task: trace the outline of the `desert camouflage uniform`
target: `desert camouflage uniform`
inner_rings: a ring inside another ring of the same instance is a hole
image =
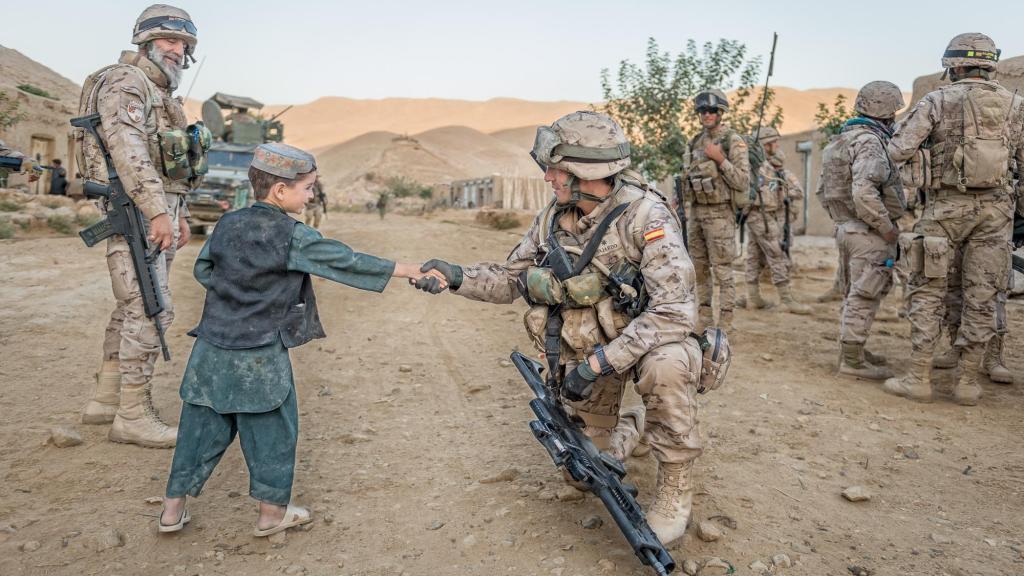
[[[907,259],[910,293],[912,365],[918,367],[917,376],[930,385],[930,374],[925,366],[930,364],[946,307],[949,267],[958,251],[963,254],[959,275],[963,294],[962,319],[955,343],[961,350],[962,383],[973,388],[984,347],[996,332],[997,295],[1007,282],[1015,196],[1011,184],[988,189],[967,189],[963,191],[942,182],[943,163],[947,163],[943,149],[951,156],[956,145],[952,136],[962,132],[963,106],[958,104],[972,90],[992,91],[1004,102],[1010,160],[1024,163],[1024,149],[1021,145],[1022,100],[994,82],[973,78],[966,78],[927,94],[901,123],[887,149],[897,163],[909,159],[926,139],[931,141],[932,184],[922,216],[911,235],[901,236],[901,249],[923,252],[921,268],[915,264],[917,259]],[[966,396],[963,403],[974,401]]]
[[[712,325],[713,275],[719,291],[719,325],[728,328],[731,321],[736,298],[735,283],[731,266],[738,254],[736,235],[737,229],[732,200],[733,193],[746,193],[751,178],[747,144],[739,135],[720,124],[711,130],[704,130],[690,145],[689,171],[683,181],[686,197],[691,203],[688,241],[690,253],[696,273],[700,323],[704,326]],[[727,157],[719,166],[705,156],[704,149],[709,140],[722,145],[723,151],[727,150]],[[695,191],[693,179],[711,179],[716,190],[712,193]]]
[[[568,373],[600,344],[615,373],[598,378],[590,398],[571,405],[587,425],[586,432],[607,449],[611,431],[617,425],[624,386],[635,368],[638,377],[636,388],[646,406],[646,437],[660,463],[689,463],[703,452],[698,428],[696,390],[702,354],[691,334],[695,327],[694,268],[683,246],[680,229],[671,211],[660,197],[628,184],[619,186],[610,197],[588,216],[564,215],[559,221],[557,236],[563,246],[584,246],[603,217],[623,201],[633,203],[609,228],[594,259],[612,268],[628,259],[640,268],[650,299],[644,312],[632,320],[611,308],[611,300],[606,298],[593,307],[563,309],[562,356]],[[509,303],[521,295],[516,282],[521,272],[538,263],[544,250],[542,240],[549,207],[540,214],[504,264],[480,264],[464,267],[464,280],[455,293],[480,302]],[[547,307],[539,306],[530,309],[525,320],[532,337],[542,349]],[[663,229],[665,236],[646,242],[644,234]]]
[[[842,291],[845,295],[840,331],[842,344],[864,345],[880,303],[892,287],[893,277],[891,265],[896,256],[896,243],[887,241],[881,236],[894,230],[896,220],[903,215],[905,205],[900,187],[898,192],[889,188],[898,184],[898,173],[887,156],[883,139],[878,133],[865,125],[853,124],[845,127],[841,135],[826,147],[823,173],[819,181],[818,197],[822,199],[837,228],[837,242],[840,254],[840,266],[844,272]],[[850,159],[848,165],[838,160],[833,164],[828,163],[829,157]],[[837,190],[828,190],[828,186],[836,186]]]
[[[124,51],[117,66],[104,70],[93,94],[85,95],[83,114],[98,112],[101,116],[103,136],[125,190],[142,212],[147,221],[165,212],[170,217],[175,240],[155,262],[165,309],[159,318],[166,329],[174,319],[174,311],[167,279],[179,237],[178,218],[188,216],[185,200],[189,187],[187,181],[172,181],[161,173],[157,133],[168,130],[186,128],[187,120],[180,100],[171,96],[164,73],[153,63],[137,52]],[[124,236],[115,235],[107,240],[107,260],[114,294],[117,302],[106,330],[104,342],[104,359],[119,360],[123,384],[145,384],[150,380],[159,350],[159,342],[155,328],[144,313],[138,283]],[[88,179],[105,181],[105,163],[97,146],[87,144],[85,148]]]
[[[757,197],[749,208],[746,222],[748,237],[746,265],[746,281],[748,285],[757,283],[763,270],[767,268],[770,274],[771,282],[776,285],[788,283],[790,268],[789,258],[782,249],[782,244],[785,216],[784,199],[793,197],[791,187],[786,177],[787,173],[779,174],[783,169],[778,169],[766,162],[760,168],[762,184]],[[797,188],[799,193],[799,182]]]

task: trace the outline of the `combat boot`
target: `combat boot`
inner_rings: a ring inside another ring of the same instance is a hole
[[[121,375],[119,371],[119,360],[107,360],[102,363],[101,369],[96,375],[96,383],[92,397],[82,410],[81,419],[82,424],[108,424],[113,422],[118,409],[119,403],[121,383]]]
[[[623,462],[630,456],[643,456],[650,452],[650,446],[642,443],[645,424],[645,409],[642,405],[628,410],[621,415],[618,423],[611,435],[609,453],[616,458]]]
[[[878,366],[888,366],[888,361],[884,356],[878,355],[871,352],[865,347],[863,351],[864,360],[873,365]]]
[[[782,283],[777,286],[777,290],[780,296],[780,301],[783,306],[785,306],[789,313],[801,315],[808,315],[812,313],[812,309],[808,306],[795,300],[793,297],[788,283]]]
[[[910,399],[918,402],[929,403],[933,401],[931,378],[932,362],[931,353],[921,352],[912,352],[908,371],[904,376],[891,378],[885,381],[882,388],[885,392]]]
[[[816,301],[819,303],[824,303],[843,300],[843,294],[834,286],[826,292],[816,297]]]
[[[1012,373],[1005,367],[1003,360],[1003,343],[1004,337],[1001,335],[995,335],[989,342],[987,346],[983,362],[984,371],[993,383],[1004,384],[1013,384],[1014,381]]]
[[[152,403],[150,384],[132,386],[122,386],[120,405],[108,435],[110,441],[134,444],[145,447],[156,448],[173,448],[176,443],[177,427],[170,427],[161,420]]]
[[[772,308],[772,304],[763,299],[760,291],[760,287],[758,283],[747,283],[747,295],[738,297],[736,302],[737,306],[750,309],[768,309]]]
[[[978,377],[982,362],[983,351],[974,349],[965,348],[961,356],[960,377],[953,391],[954,399],[958,405],[971,406],[977,405],[983,391],[978,383]]]
[[[863,344],[849,343],[841,343],[841,358],[838,373],[867,379],[878,380],[884,380],[893,376],[892,371],[886,367],[882,366],[877,366],[869,363],[864,359],[863,348]]]
[[[932,368],[949,369],[956,368],[959,363],[961,349],[956,346],[952,346],[942,354],[934,357],[932,361]]]
[[[666,547],[672,542],[682,537],[685,532],[691,512],[693,497],[693,488],[691,480],[692,462],[680,463],[668,463],[658,462],[656,493],[646,516],[649,525],[660,541]]]

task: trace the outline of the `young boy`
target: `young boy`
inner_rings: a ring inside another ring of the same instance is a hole
[[[200,252],[193,275],[207,290],[202,319],[190,335],[197,337],[181,385],[182,408],[175,450],[158,532],[177,532],[191,519],[185,504],[186,495],[197,496],[237,433],[250,475],[250,495],[260,503],[254,536],[267,536],[313,520],[308,509],[289,504],[293,479],[298,426],[297,401],[288,349],[325,336],[319,320],[310,274],[364,290],[383,291],[391,277],[422,278],[417,264],[402,264],[354,251],[341,242],[323,238],[318,232],[287,215],[300,213],[311,197],[317,174],[314,156],[296,148],[277,143],[258,146],[248,173],[257,201],[253,206],[225,214]]]

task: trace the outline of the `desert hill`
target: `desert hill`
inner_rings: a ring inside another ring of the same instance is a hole
[[[16,50],[0,45],[0,83],[4,88],[13,87],[23,84],[29,84],[45,91],[62,102],[69,103],[77,108],[80,86],[74,82],[62,76],[51,69],[35,61]]]

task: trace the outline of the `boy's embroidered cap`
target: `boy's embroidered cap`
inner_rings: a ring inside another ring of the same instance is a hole
[[[256,148],[252,162],[252,166],[264,172],[283,178],[294,179],[300,174],[305,174],[317,169],[314,155],[295,147],[280,143],[265,143]]]

